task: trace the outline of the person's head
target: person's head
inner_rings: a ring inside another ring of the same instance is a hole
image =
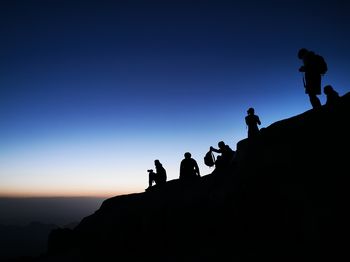
[[[326,85],[324,88],[324,93],[327,95],[334,91],[332,86],[330,85]]]
[[[255,111],[254,108],[250,107],[247,111],[248,114],[254,114]]]
[[[185,159],[186,158],[187,159],[191,158],[191,153],[187,152],[184,154]]]
[[[303,59],[308,53],[309,51],[305,48],[301,48],[298,52],[298,57],[299,59]]]
[[[161,164],[159,160],[158,159],[154,161],[155,166],[160,166]]]
[[[226,145],[225,144],[223,141],[219,141],[221,142],[218,142],[218,146],[220,149],[224,149]]]

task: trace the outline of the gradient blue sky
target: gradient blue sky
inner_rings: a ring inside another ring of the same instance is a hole
[[[0,7],[0,196],[75,196],[79,195],[106,196],[143,191],[148,182],[147,169],[154,168],[153,159],[159,159],[167,171],[169,180],[178,178],[179,168],[184,152],[189,151],[198,162],[203,176],[213,170],[203,165],[203,157],[210,145],[215,146],[221,139],[235,149],[238,141],[246,137],[244,118],[249,107],[254,107],[262,122],[262,127],[267,127],[274,122],[310,110],[310,104],[304,92],[297,54],[298,48],[305,47],[323,55],[330,69],[323,80],[323,85],[330,84],[342,95],[350,90],[349,64],[350,58],[350,1],[305,1],[298,0],[270,1],[190,1],[174,0],[152,1],[131,1],[1,0]],[[322,95],[320,99],[324,103],[326,98]]]

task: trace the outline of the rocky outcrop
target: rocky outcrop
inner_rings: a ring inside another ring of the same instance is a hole
[[[263,259],[279,261],[316,261],[322,259],[336,260],[342,256],[347,255],[344,229],[348,223],[347,206],[349,198],[348,184],[350,131],[348,122],[350,114],[350,93],[342,97],[338,105],[333,107],[324,106],[318,110],[310,110],[294,117],[277,122],[261,130],[258,138],[241,140],[237,145],[236,162],[227,174],[209,174],[196,181],[184,183],[178,180],[169,181],[163,186],[147,192],[114,197],[106,200],[96,212],[86,217],[70,232],[53,231],[50,238],[48,259],[61,258],[65,260],[74,257],[74,261],[85,261],[91,259],[97,261],[140,261],[144,260],[163,261],[257,261]]]

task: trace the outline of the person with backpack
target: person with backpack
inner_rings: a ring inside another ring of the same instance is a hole
[[[200,171],[197,163],[196,160],[191,157],[191,153],[187,152],[184,155],[184,159],[181,161],[180,166],[180,177],[179,175],[180,180],[191,180],[196,179],[200,177]]]
[[[314,110],[315,109],[321,107],[321,103],[317,95],[321,95],[321,76],[325,74],[328,70],[327,65],[325,61],[322,56],[316,54],[312,51],[310,51],[305,48],[301,48],[298,52],[298,58],[303,61],[303,65],[299,68],[299,72],[303,72],[304,74],[303,80],[305,89],[305,93],[309,95],[310,102]]]
[[[215,173],[226,173],[233,163],[234,158],[235,154],[235,151],[230,148],[228,144],[227,146],[223,141],[218,142],[218,149],[217,149],[211,146],[210,147],[210,151],[212,152],[219,153],[222,155],[218,155],[217,158],[215,162]]]
[[[247,114],[249,114],[245,117],[245,121],[248,128],[248,138],[252,138],[256,136],[259,132],[259,128],[258,125],[261,125],[261,122],[258,116],[256,114],[255,116],[255,111],[252,107],[247,110]]]

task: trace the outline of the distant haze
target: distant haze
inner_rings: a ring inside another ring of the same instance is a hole
[[[105,198],[89,197],[62,197],[58,198],[52,197],[50,198],[0,198],[0,225],[26,225],[32,222],[39,222],[47,224],[54,224],[60,226],[64,226],[71,223],[78,222],[83,218],[91,214],[99,208]]]

